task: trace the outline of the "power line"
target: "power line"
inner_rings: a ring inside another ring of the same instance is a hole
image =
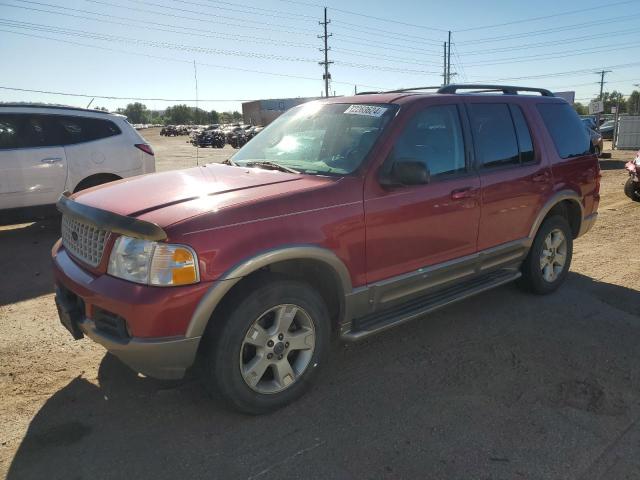
[[[619,43],[596,47],[583,49],[567,50],[553,54],[548,53],[498,59],[498,61],[484,61],[472,63],[467,63],[467,67],[488,66],[527,62],[532,60],[539,59],[545,60],[550,59],[565,58],[571,56],[576,56],[594,53],[598,53],[610,51],[612,47],[615,48],[619,51],[638,47],[639,43],[631,44],[627,44],[622,48]]]
[[[89,98],[96,98],[110,100],[122,100],[145,101],[185,102],[242,102],[251,101],[251,99],[203,99],[199,98],[193,99],[177,99],[157,98],[135,97],[109,96],[102,95],[84,94],[55,91],[38,90],[4,86],[0,86],[0,89],[4,90],[55,95]]]
[[[524,44],[520,45],[468,51],[461,52],[466,56],[488,55],[493,53],[508,52],[516,50],[528,50],[536,47],[564,45],[570,43],[579,43],[590,40],[593,40],[606,37],[611,38],[611,32],[606,32],[599,34],[592,34],[576,37],[564,38],[550,41]],[[632,34],[638,35],[638,28],[630,28],[632,29],[619,30],[614,33],[616,37]]]
[[[475,39],[458,42],[460,45],[465,44],[474,44],[500,41],[517,38],[524,38],[526,37],[571,30],[591,26],[597,26],[632,19],[640,16],[640,14],[635,13],[630,15],[621,16],[575,24],[556,27],[514,34],[491,37],[477,38]]]
[[[5,6],[32,11],[63,16],[71,18],[75,18],[109,24],[131,27],[138,27],[142,24],[149,25],[154,25],[176,29],[189,30],[187,31],[180,31],[152,26],[146,28],[154,30],[200,37],[205,38],[211,38],[228,39],[237,41],[262,44],[267,43],[278,45],[296,47],[307,47],[311,48],[316,46],[310,43],[297,43],[286,41],[274,40],[273,38],[236,34],[228,34],[215,31],[162,23],[145,20],[135,21],[135,23],[125,23],[118,21],[108,20],[104,18],[97,18],[81,15],[77,15],[69,13],[30,7],[0,3],[0,5]],[[130,18],[75,9],[68,9],[68,10],[84,12],[105,17],[129,21]],[[205,33],[195,33],[192,31]]]
[[[207,54],[218,54],[222,55],[293,62],[314,63],[317,61],[310,58],[295,57],[244,51],[210,48],[165,42],[144,40],[136,38],[96,33],[79,30],[55,27],[27,22],[23,22],[0,20],[0,24],[9,27],[32,31],[38,31],[79,37],[102,41],[116,41],[120,43],[147,46],[154,48],[163,48]],[[424,74],[431,74],[435,72],[423,70],[404,68],[388,67],[379,65],[358,63],[342,61],[336,61],[332,63],[349,67],[361,69],[394,72],[419,75]]]
[[[441,28],[415,24],[405,22],[391,19],[387,18],[378,17],[371,15],[361,13],[343,9],[331,7],[331,10],[343,13],[381,21],[391,23],[434,31],[447,32],[447,30]],[[322,8],[323,5],[297,0],[279,0],[279,1],[314,7]]]
[[[431,45],[439,45],[439,40],[432,39],[421,36],[391,32],[386,29],[382,29],[373,27],[368,27],[362,28],[362,25],[336,20],[333,23],[338,24],[338,28],[342,28],[346,30],[360,32],[374,36],[378,36],[382,33],[387,38],[409,42],[418,42]],[[345,25],[348,27],[340,27],[340,25]]]
[[[494,24],[479,26],[463,29],[455,30],[456,33],[486,29],[512,25],[528,22],[552,18],[586,12],[588,11],[601,10],[611,7],[624,4],[634,3],[638,0],[626,0],[617,2],[588,8],[583,8],[575,10],[562,12],[543,16],[533,17],[506,22]]]
[[[244,23],[273,26],[286,29],[291,29],[291,25],[286,25],[266,22],[263,20],[255,20],[244,18],[231,17],[215,14],[204,13],[201,11],[187,9],[167,6],[153,2],[151,2],[144,0],[128,0],[129,2],[166,9],[172,11],[176,11],[196,14],[201,16],[205,16],[217,19],[221,18]],[[99,0],[83,0],[91,3],[102,4],[108,4],[107,2],[103,2]],[[115,5],[122,8],[132,9],[131,7],[119,5]],[[152,11],[154,13],[160,15],[164,15],[164,12]],[[309,30],[303,30],[295,28],[293,30],[303,31],[307,32]]]
[[[549,73],[514,77],[506,77],[493,79],[473,80],[475,82],[480,82],[484,83],[495,82],[519,80],[526,80],[567,76],[583,74],[586,75],[592,75],[595,69],[596,68],[586,68],[588,69],[583,69]],[[621,69],[640,66],[640,62],[631,62],[631,63],[612,65],[604,67],[602,69]]]
[[[120,21],[109,20],[108,18],[129,21],[131,18],[77,9],[67,9],[69,10],[107,18],[94,18],[89,16],[25,6],[0,3],[0,5],[26,10],[67,17],[93,21],[99,23],[125,26],[130,27],[138,27],[142,24],[151,25],[145,28],[160,31],[174,33],[204,38],[211,38],[230,39],[241,42],[267,44],[300,48],[315,48],[315,44],[276,40],[272,38],[248,35],[222,33],[216,31],[183,26],[146,20],[136,20],[136,23],[127,23]],[[415,64],[424,63],[420,59],[394,56],[352,49],[340,48],[340,52],[354,53],[366,57],[378,59],[382,58],[399,63],[411,63]],[[370,43],[351,42],[370,47]],[[437,54],[421,53],[428,56]],[[47,5],[41,2],[29,2]],[[181,29],[187,31],[179,31],[173,29]],[[351,43],[347,41],[342,42]]]
[[[275,54],[269,54],[254,52],[248,52],[236,50],[229,50],[196,46],[159,41],[154,41],[122,36],[96,33],[73,29],[69,29],[27,22],[23,22],[0,20],[0,24],[8,27],[34,31],[40,31],[104,41],[116,41],[126,44],[134,44],[148,46],[155,48],[168,48],[176,50],[187,51],[208,54],[217,54],[222,55],[285,61],[314,63],[316,61],[311,58],[284,56]]]
[[[224,25],[239,28],[243,28],[282,33],[289,35],[305,35],[311,37],[312,33],[292,31],[291,29],[287,30],[282,30],[266,27],[255,26],[238,23],[231,23],[218,20],[216,24]],[[96,12],[80,9],[76,9],[64,6],[30,0],[12,0],[18,2],[50,7],[71,11],[115,18],[124,18],[100,12]],[[208,25],[212,24],[210,20],[205,19],[198,17],[187,16],[169,13],[162,13],[163,17],[168,17],[206,23]],[[109,7],[123,8],[129,10],[138,12],[156,14],[154,10],[143,9],[104,2],[98,3]],[[28,8],[14,5],[8,5],[17,8]],[[84,0],[97,3],[97,0]],[[187,27],[178,27],[182,29]]]
[[[40,35],[31,34],[0,29],[0,32],[10,33],[22,36],[41,39],[95,49],[123,54],[143,57],[173,62],[191,64],[191,60],[186,60],[136,52],[95,45],[86,44],[79,42]],[[202,62],[198,62],[198,65],[213,68],[251,73],[255,73],[264,75],[318,82],[316,77],[308,77],[295,74],[290,74],[238,67],[234,67],[226,65],[214,64]],[[333,83],[348,85],[352,86],[355,82],[339,81]],[[382,89],[382,87],[370,85],[358,84],[368,88],[377,89]]]

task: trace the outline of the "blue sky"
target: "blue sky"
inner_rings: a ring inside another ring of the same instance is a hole
[[[240,99],[318,96],[323,90],[320,46],[322,7],[314,0],[224,0],[1,0],[0,5],[0,42],[3,65],[0,86],[93,95],[191,100],[195,98],[194,60],[197,66],[200,107],[207,109],[227,110],[240,108]],[[447,2],[400,0],[392,2],[356,0],[325,0],[331,22],[330,27],[332,89],[339,95],[378,88],[386,89],[441,84],[443,42],[451,28],[454,42],[452,65],[456,81],[489,81],[576,91],[577,99],[588,99],[599,91],[597,70],[607,69],[605,89],[631,93],[634,83],[640,83],[640,0],[626,1],[571,0],[526,2],[453,0]],[[0,101],[40,101],[86,106],[90,98],[0,90]],[[129,100],[96,99],[92,105],[113,109],[127,104]],[[146,100],[148,108],[161,109],[178,101]]]

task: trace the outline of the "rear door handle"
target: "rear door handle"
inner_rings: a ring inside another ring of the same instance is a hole
[[[471,198],[475,198],[477,195],[477,191],[472,187],[465,187],[467,188],[456,189],[451,192],[451,200],[461,200]]]
[[[532,181],[537,182],[543,182],[548,180],[549,179],[549,175],[547,172],[544,172],[536,174],[532,177]]]

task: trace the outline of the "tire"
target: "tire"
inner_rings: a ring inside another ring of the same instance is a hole
[[[554,292],[565,280],[571,264],[573,244],[573,235],[566,219],[562,216],[553,216],[545,220],[539,228],[531,248],[522,265],[522,275],[518,283],[524,289],[533,293],[542,295]],[[559,240],[563,242],[558,244]]]
[[[213,396],[219,395],[229,405],[240,412],[257,415],[277,410],[294,401],[309,389],[328,355],[330,336],[330,321],[327,309],[320,295],[307,284],[273,275],[263,275],[246,285],[226,302],[220,319],[213,318],[204,339],[205,343],[202,367],[202,379],[205,386]],[[286,323],[289,318],[292,326],[286,331],[276,325],[277,318]]]
[[[122,179],[116,175],[102,174],[98,174],[84,179],[80,182],[79,182],[74,191],[74,193],[90,188],[107,183]]]
[[[640,184],[633,181],[633,178],[629,177],[626,182],[624,186],[624,192],[627,197],[636,202],[640,202]]]

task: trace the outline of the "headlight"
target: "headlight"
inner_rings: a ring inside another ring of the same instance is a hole
[[[175,245],[149,241],[125,236],[121,236],[116,241],[110,256],[107,273],[113,276],[138,283],[161,286],[187,285],[197,283],[199,279],[196,255],[191,248],[181,245]]]

